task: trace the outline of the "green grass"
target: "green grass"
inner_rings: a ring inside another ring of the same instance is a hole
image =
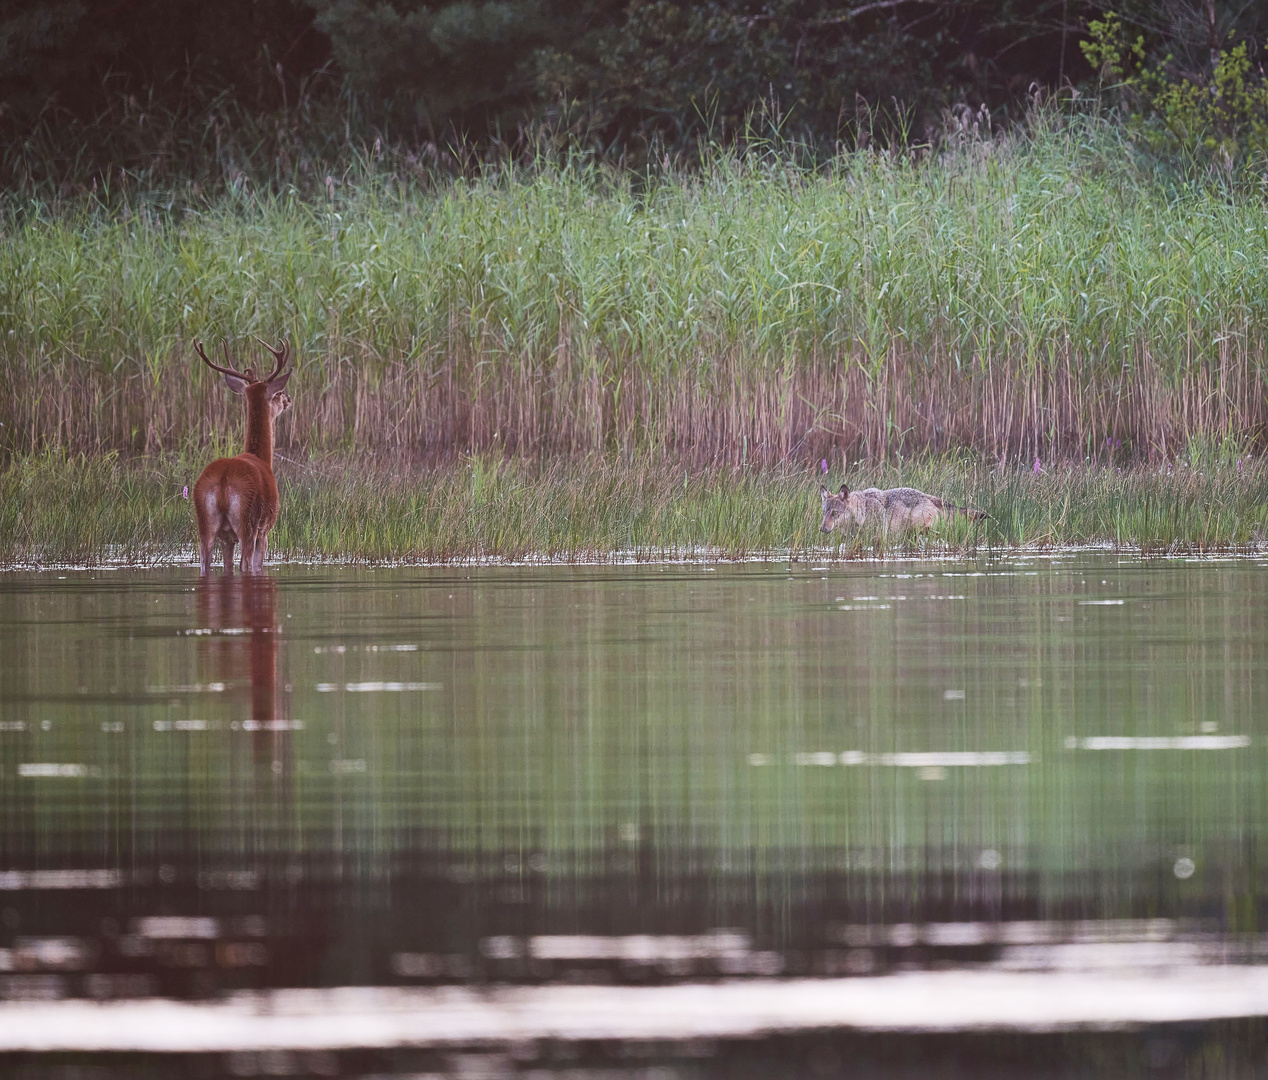
[[[436,179],[365,160],[318,198],[237,190],[203,201],[189,189],[111,191],[108,203],[79,198],[54,205],[8,200],[0,214],[0,451],[159,452],[237,439],[239,406],[195,360],[191,341],[226,334],[243,351],[253,335],[291,338],[300,361],[285,444],[303,456],[369,451],[421,458],[667,455],[695,470],[971,450],[991,461],[1089,457],[1110,436],[1134,459],[1169,460],[1194,440],[1259,448],[1268,430],[1264,328],[1268,323],[1268,238],[1259,195],[1175,185],[1142,169],[1112,124],[1038,114],[1024,133],[903,153],[854,151],[813,172],[775,154],[717,155],[694,170],[638,178],[584,164],[493,170],[473,180]]]
[[[872,527],[825,536],[819,532],[819,479],[837,488],[843,477],[790,468],[689,471],[649,459],[595,458],[544,465],[476,457],[433,469],[351,459],[277,462],[284,506],[271,540],[271,558],[359,562],[540,558],[571,561],[635,558],[772,556],[820,559],[912,554],[964,555],[1000,549],[1098,544],[1147,553],[1257,549],[1268,535],[1268,467],[1257,461],[1154,467],[1068,466],[1037,474],[1032,469],[984,468],[962,458],[928,458],[876,468],[857,464],[845,479],[853,486],[909,484],[985,510],[991,519],[975,524],[960,516],[926,534],[885,535]],[[129,462],[114,457],[73,458],[51,454],[15,460],[0,476],[0,565],[150,563],[193,558],[196,540],[192,509],[181,490],[195,479],[204,460],[174,455]]]

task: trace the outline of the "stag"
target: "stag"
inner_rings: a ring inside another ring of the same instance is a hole
[[[234,545],[241,544],[240,573],[260,573],[267,550],[267,538],[279,515],[279,494],[273,471],[273,425],[277,416],[291,405],[291,398],[283,392],[292,371],[284,371],[290,352],[285,341],[278,350],[261,341],[277,361],[269,377],[259,380],[250,367],[240,372],[231,367],[227,344],[222,341],[227,367],[215,364],[207,356],[200,341],[195,343],[197,353],[208,366],[222,374],[231,391],[246,397],[247,409],[246,441],[244,452],[234,457],[215,460],[203,470],[194,487],[193,496],[199,531],[201,575],[210,573],[212,552],[217,540],[222,543],[224,573],[232,574]]]

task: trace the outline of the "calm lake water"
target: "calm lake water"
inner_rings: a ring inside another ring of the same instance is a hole
[[[407,1076],[626,1078],[801,1076],[1261,1076],[1268,1047],[1268,955],[1263,884],[1268,858],[1268,576],[1261,560],[1189,561],[1085,555],[975,563],[376,569],[274,567],[265,580],[199,579],[188,569],[0,574],[0,1074],[7,1076]]]

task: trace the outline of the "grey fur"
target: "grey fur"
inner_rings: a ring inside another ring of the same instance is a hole
[[[982,510],[956,505],[913,488],[903,487],[882,490],[875,488],[851,491],[844,483],[838,493],[833,493],[821,485],[821,501],[823,516],[821,532],[831,532],[840,524],[851,520],[859,526],[868,523],[879,524],[885,529],[910,527],[927,528],[957,512],[964,513],[976,520],[988,517]]]

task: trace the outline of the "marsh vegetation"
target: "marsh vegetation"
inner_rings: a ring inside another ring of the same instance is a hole
[[[715,549],[732,555],[815,546],[812,499],[824,466],[853,484],[911,485],[983,506],[995,520],[981,528],[949,527],[939,539],[958,545],[1095,543],[1204,549],[1255,544],[1263,531],[1265,327],[1268,323],[1268,242],[1256,193],[1152,170],[1107,120],[1038,110],[1025,130],[1003,135],[964,124],[935,148],[851,151],[816,169],[760,146],[637,176],[578,159],[490,169],[461,179],[407,173],[369,156],[330,183],[321,201],[289,192],[118,189],[62,202],[6,202],[0,264],[4,516],[0,536],[7,559],[166,558],[187,544],[189,508],[178,495],[202,461],[241,449],[239,404],[195,362],[189,342],[203,336],[289,338],[298,357],[294,407],[277,435],[286,504],[275,547],[294,556],[422,559]]]
[[[5,450],[145,453],[238,438],[235,407],[193,363],[193,337],[291,339],[300,365],[288,445],[305,453],[391,451],[429,460],[468,454],[545,458],[596,453],[662,453],[693,468],[969,450],[990,460],[1093,457],[1107,438],[1133,459],[1168,460],[1194,440],[1259,447],[1268,428],[1263,388],[1268,246],[1258,194],[1179,184],[1144,168],[1109,123],[1039,113],[1026,133],[1002,136],[968,130],[936,150],[850,152],[815,170],[775,153],[717,154],[694,169],[636,177],[576,162],[489,171],[473,179],[423,181],[365,166],[331,183],[327,200],[244,191],[201,202],[189,192],[114,190],[108,199],[54,205],[7,203],[0,254],[1,355],[7,384],[0,406]]]
[[[1246,550],[1260,546],[1268,532],[1268,471],[1259,461],[1178,463],[1171,466],[1056,465],[1044,468],[988,467],[968,458],[930,458],[874,464],[854,461],[845,477],[852,485],[916,486],[983,509],[992,517],[977,523],[959,515],[929,531],[888,534],[867,527],[822,535],[816,473],[793,466],[695,471],[657,459],[590,458],[539,463],[481,457],[434,466],[334,457],[316,461],[274,460],[284,509],[270,539],[271,558],[359,562],[547,559],[577,561],[679,557],[736,559],[764,555],[820,560],[895,554],[983,554],[999,548],[1098,545],[1148,553]],[[152,563],[195,558],[196,535],[191,504],[181,495],[203,465],[202,457],[174,454],[127,461],[113,454],[83,459],[48,454],[15,461],[0,477],[0,561],[12,564]],[[826,478],[835,488],[844,476],[838,466]]]

